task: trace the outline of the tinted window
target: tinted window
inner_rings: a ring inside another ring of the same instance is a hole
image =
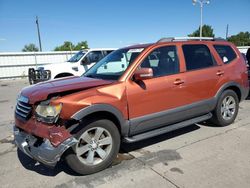
[[[236,58],[236,55],[234,51],[230,46],[222,45],[214,45],[214,47],[219,55],[223,62],[223,63],[227,64],[229,63]]]
[[[186,65],[186,69],[189,70],[201,69],[203,68],[210,67],[214,65],[214,62],[212,57],[210,51],[206,45],[183,45],[183,50],[185,58]]]
[[[90,52],[87,56],[88,56],[90,62],[92,63],[93,62],[97,62],[103,58],[102,52],[100,51],[92,51],[94,52]]]
[[[155,50],[148,55],[144,60],[141,65],[141,67],[146,68],[151,68],[153,69],[154,77],[164,76],[167,75],[174,74],[179,72],[179,63],[176,48],[175,46],[169,46],[165,47],[162,47]]]

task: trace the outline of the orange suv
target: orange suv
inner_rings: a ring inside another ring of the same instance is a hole
[[[71,77],[58,79],[37,84],[23,89],[19,95],[16,106],[14,131],[15,141],[19,149],[32,158],[48,166],[55,166],[62,156],[73,170],[81,174],[90,174],[107,168],[117,156],[121,140],[129,143],[146,139],[200,122],[208,120],[219,126],[225,126],[233,123],[238,113],[239,103],[247,97],[249,88],[247,69],[243,58],[238,50],[233,44],[221,39],[205,38],[164,38],[153,44],[136,45],[116,50],[97,63],[81,77]]]

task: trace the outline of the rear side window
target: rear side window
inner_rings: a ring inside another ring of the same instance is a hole
[[[205,68],[213,66],[215,64],[212,56],[211,55],[209,48],[205,45],[200,44],[196,45],[195,44],[193,45],[184,45],[182,46],[186,64],[186,69],[189,70],[193,70]]]
[[[216,50],[224,64],[228,64],[229,63],[236,58],[236,54],[233,49],[229,46],[225,45],[214,45],[215,50]]]

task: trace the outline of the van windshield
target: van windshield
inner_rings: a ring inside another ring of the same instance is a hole
[[[114,51],[102,59],[86,72],[83,76],[87,77],[96,78],[107,80],[118,80],[126,70],[129,66],[138,56],[144,49],[145,48],[127,48],[125,49],[121,49]]]
[[[67,61],[73,63],[75,62],[78,62],[85,54],[87,52],[81,51],[78,52]]]

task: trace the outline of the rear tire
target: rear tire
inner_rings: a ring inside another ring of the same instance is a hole
[[[237,94],[232,90],[225,90],[221,95],[219,98],[218,102],[214,111],[213,112],[213,116],[210,121],[214,124],[218,126],[225,126],[229,125],[234,122],[235,118],[237,117],[239,106],[239,100]]]
[[[104,119],[99,120],[90,121],[87,125],[77,132],[75,136],[79,141],[68,153],[65,158],[67,163],[71,169],[80,174],[85,175],[95,173],[104,169],[111,165],[113,161],[116,157],[119,151],[120,145],[120,135],[118,130],[116,126],[112,121]]]

